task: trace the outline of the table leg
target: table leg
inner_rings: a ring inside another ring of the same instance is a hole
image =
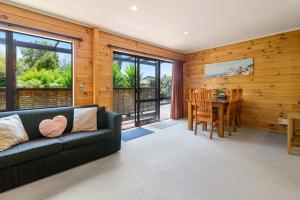
[[[219,104],[218,107],[218,136],[222,138],[224,138],[224,106],[223,104]]]
[[[188,128],[189,130],[193,130],[193,126],[192,111],[192,106],[191,102],[188,102]]]

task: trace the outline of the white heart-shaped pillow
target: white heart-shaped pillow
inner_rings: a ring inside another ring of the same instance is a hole
[[[43,120],[39,125],[39,129],[41,134],[46,137],[56,137],[62,135],[64,131],[67,126],[67,120],[65,116],[60,115],[55,117],[52,120],[50,119]]]

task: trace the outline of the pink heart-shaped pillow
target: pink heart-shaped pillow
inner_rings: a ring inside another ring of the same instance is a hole
[[[67,120],[65,116],[60,115],[55,117],[52,120],[50,119],[43,120],[39,125],[39,129],[41,134],[46,137],[56,137],[61,135],[64,131],[67,125]]]

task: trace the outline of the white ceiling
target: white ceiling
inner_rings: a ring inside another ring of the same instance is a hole
[[[159,46],[186,53],[218,46],[286,31],[298,28],[300,28],[300,0],[12,0],[12,2],[45,12],[49,14],[72,20],[93,26],[97,26],[103,30],[132,38]],[[136,13],[130,10],[130,5],[137,5],[139,9]],[[189,31],[188,35],[183,34],[184,31]]]

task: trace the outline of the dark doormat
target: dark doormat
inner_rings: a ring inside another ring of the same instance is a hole
[[[131,140],[134,139],[147,135],[154,133],[153,131],[147,129],[141,128],[134,128],[136,129],[127,130],[122,132],[122,141],[126,142]]]

